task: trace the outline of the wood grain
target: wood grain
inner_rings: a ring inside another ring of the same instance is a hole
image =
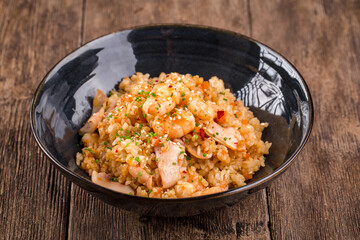
[[[315,122],[313,131],[309,142],[300,156],[291,168],[268,188],[272,239],[355,239],[359,237],[360,231],[360,186],[360,163],[360,112],[359,101],[360,83],[359,79],[360,73],[359,56],[360,44],[360,3],[356,1],[325,1],[321,2],[280,0],[275,2],[251,1],[250,7],[252,14],[253,36],[276,49],[294,63],[303,75],[309,86],[313,97],[315,108]]]
[[[240,203],[230,208],[224,209],[198,216],[178,218],[146,217],[141,216],[118,209],[106,204],[95,198],[75,185],[73,185],[71,193],[71,209],[69,231],[69,239],[191,239],[270,239],[268,228],[268,214],[266,202],[266,195],[265,191],[261,191],[254,194]]]
[[[58,239],[65,238],[67,234],[69,191],[69,182],[53,167],[40,150],[31,134],[29,119],[29,109],[33,92],[44,75],[58,60],[72,49],[79,45],[80,28],[81,18],[77,15],[81,10],[81,4],[66,0],[61,3],[57,1],[0,1],[0,122],[0,134],[1,138],[0,151],[0,239]]]
[[[134,26],[150,24],[171,23],[197,24],[211,26],[236,31],[246,35],[250,35],[248,8],[248,4],[246,0],[233,1],[227,0],[222,1],[212,0],[152,0],[144,1],[140,0],[126,1],[105,0],[101,1],[91,0],[86,0],[86,12],[84,24],[84,38],[85,42],[105,34]]]

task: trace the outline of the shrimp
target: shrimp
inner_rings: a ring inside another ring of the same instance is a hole
[[[156,116],[159,115],[163,115],[173,110],[175,107],[180,101],[180,93],[176,87],[170,84],[166,83],[160,83],[156,85],[155,85],[153,90],[143,105],[143,109],[142,107],[144,113]]]
[[[202,98],[200,98],[197,96],[193,96],[189,98],[187,106],[188,108],[194,115],[203,120],[210,120],[214,119],[215,115],[215,112],[212,105],[210,101],[205,102]]]
[[[220,186],[211,187],[202,191],[195,192],[192,196],[200,196],[205,195],[212,194],[225,191],[228,190],[228,185],[226,181],[223,181]]]
[[[104,107],[105,106],[101,107],[99,111],[91,116],[86,123],[79,131],[80,135],[84,135],[86,133],[92,133],[96,130],[98,125],[102,119],[104,115]]]
[[[128,194],[132,194],[133,196],[134,192],[133,190],[130,186],[122,184],[118,182],[114,182],[110,180],[110,176],[108,174],[104,173],[99,173],[95,171],[92,172],[91,180],[96,184],[114,191],[123,193]]]
[[[138,84],[132,86],[130,93],[133,95],[138,95],[146,93],[147,95],[151,90],[151,86],[146,82],[142,82]]]
[[[129,168],[129,172],[133,177],[138,179],[139,182],[144,185],[149,189],[153,188],[152,187],[152,176],[149,174],[143,169],[139,167],[135,167],[131,166]]]
[[[104,92],[99,89],[96,92],[96,94],[93,100],[93,107],[92,112],[93,114],[99,111],[100,109],[103,105],[107,99],[107,97]]]
[[[187,197],[191,197],[194,192],[196,192],[196,189],[194,185],[190,183],[181,181],[176,185],[175,186],[175,192],[177,197],[181,197],[182,198]]]
[[[84,145],[88,147],[92,147],[97,148],[98,146],[98,144],[99,134],[95,133],[90,133],[92,134],[86,133],[85,133],[82,138],[81,140],[84,144]]]
[[[144,75],[140,73],[137,73],[131,77],[131,80],[128,76],[124,78],[123,78],[119,85],[119,90],[122,90],[133,95],[135,95],[139,93],[141,91],[145,91],[149,92],[151,91],[151,87],[149,83],[148,84],[149,79],[147,74]]]
[[[92,133],[96,130],[97,126],[102,119],[103,116],[105,111],[105,106],[104,106],[108,98],[106,96],[103,91],[102,91],[98,89],[95,96],[93,100],[93,104],[92,115],[88,120],[86,123],[79,131],[80,134],[83,135],[86,133]]]
[[[112,111],[115,109],[117,102],[119,98],[117,94],[114,94],[110,96],[107,100],[107,106],[106,113],[108,116],[111,112]]]
[[[154,121],[152,123],[152,127],[157,134],[161,136],[167,134],[170,139],[180,138],[181,137],[192,131],[195,127],[195,119],[191,112],[185,109],[176,109],[176,112],[170,116],[166,115],[155,117]]]

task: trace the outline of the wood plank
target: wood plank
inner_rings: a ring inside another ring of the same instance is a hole
[[[225,0],[220,2],[216,0],[179,0],[154,0],[144,1],[140,0],[128,1],[124,1],[106,0],[102,1],[86,0],[86,11],[84,29],[84,38],[85,42],[89,41],[100,36],[123,29],[141,25],[165,23],[174,23],[195,24],[211,26],[235,31],[246,35],[250,35],[249,20],[246,0],[236,1]]]
[[[65,238],[67,234],[69,191],[69,183],[50,163],[38,147],[31,133],[29,118],[29,108],[33,94],[39,82],[49,69],[63,56],[79,44],[82,4],[71,1],[17,1],[0,1],[0,106],[1,110],[0,119],[0,134],[1,138],[0,155],[0,239],[58,239]]]
[[[360,234],[360,189],[359,185],[360,179],[360,124],[360,114],[359,101],[360,83],[359,79],[360,71],[360,3],[356,1],[290,1],[286,0],[268,1],[255,0],[250,2],[253,37],[276,49],[294,63],[303,75],[309,86],[313,97],[315,108],[315,123],[311,138],[304,150],[290,169],[269,187],[269,201],[271,228],[272,239],[357,239]]]
[[[73,184],[71,192],[69,235],[70,239],[90,238],[95,239],[141,239],[145,238],[164,239],[179,239],[183,238],[202,239],[234,239],[238,238],[245,239],[269,239],[267,202],[265,189],[244,200],[240,203],[230,208],[203,215],[186,218],[172,218],[150,217],[144,218],[132,213],[117,209],[94,198],[78,187]],[[113,1],[107,0],[101,1],[87,0],[84,29],[84,38],[85,42],[111,32],[137,25],[156,23],[187,23],[208,25],[231,30],[246,34],[250,33],[247,5],[247,1],[193,1],[189,0],[181,1],[154,1]]]
[[[71,209],[69,231],[69,239],[187,239],[191,237],[191,239],[269,239],[267,205],[263,203],[266,202],[266,191],[261,191],[257,192],[230,208],[220,210],[206,214],[196,216],[177,218],[145,217],[112,207],[95,198],[75,185],[73,184],[71,194]]]

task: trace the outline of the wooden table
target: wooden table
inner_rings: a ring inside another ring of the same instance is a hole
[[[274,1],[254,0],[223,1],[213,0],[148,0],[144,1],[88,0],[77,1],[37,0],[1,0],[0,5],[0,172],[0,239],[131,239],[153,238],[161,239],[359,239],[360,231],[360,57],[360,1],[344,1],[278,0]],[[280,52],[296,66],[307,82],[313,97],[315,109],[315,121],[311,138],[294,164],[280,177],[268,187],[230,208],[203,215],[185,218],[142,217],[110,206],[96,199],[64,178],[50,163],[35,142],[32,136],[29,122],[29,111],[31,99],[38,84],[51,67],[64,56],[81,45],[99,36],[132,26],[154,23],[188,23],[206,25],[235,31],[252,37],[270,46]]]

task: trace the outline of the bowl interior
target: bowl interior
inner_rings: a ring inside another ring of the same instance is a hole
[[[97,88],[107,93],[119,83],[123,77],[130,76],[136,72],[148,73],[152,76],[157,76],[162,72],[176,72],[202,76],[205,80],[215,75],[223,80],[226,84],[254,113],[262,122],[268,122],[270,126],[263,131],[263,139],[273,143],[266,161],[266,166],[256,173],[249,185],[269,176],[290,162],[303,146],[310,132],[312,121],[312,102],[305,83],[294,67],[278,54],[262,44],[237,34],[206,28],[183,26],[155,26],[123,31],[105,36],[86,44],[63,59],[46,76],[36,92],[31,110],[31,121],[35,136],[41,147],[54,162],[66,172],[70,172],[81,181],[89,181],[89,177],[75,165],[75,153],[80,151],[78,130],[90,116],[92,100]]]

